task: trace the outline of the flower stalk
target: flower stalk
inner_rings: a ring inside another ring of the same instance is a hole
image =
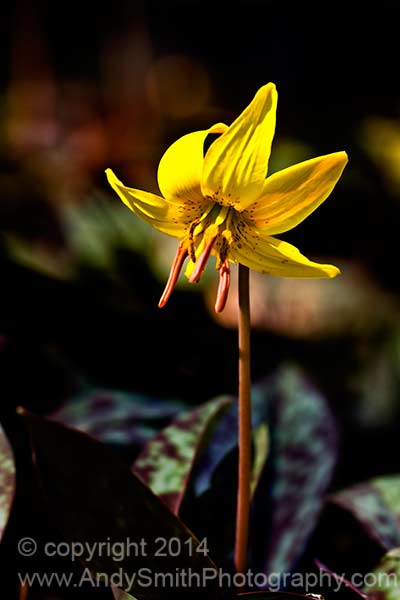
[[[238,333],[239,343],[239,424],[238,440],[239,450],[238,483],[235,548],[234,558],[235,566],[238,572],[244,573],[247,567],[248,541],[251,488],[251,388],[250,359],[250,313],[249,290],[249,268],[239,263],[239,282],[238,286],[239,308]]]

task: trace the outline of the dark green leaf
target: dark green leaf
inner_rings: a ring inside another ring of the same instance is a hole
[[[331,496],[330,500],[352,514],[362,525],[371,537],[388,550],[400,545],[400,475],[391,475],[370,480],[343,490]]]
[[[91,548],[98,548],[93,557],[82,555],[82,562],[93,571],[111,576],[120,573],[132,580],[124,579],[121,586],[140,600],[188,598],[188,593],[174,576],[178,570],[203,575],[205,569],[216,569],[210,558],[197,551],[199,544],[187,527],[132,473],[127,465],[106,446],[79,432],[68,429],[54,422],[26,413],[24,418],[31,436],[35,464],[49,505],[49,510],[65,538],[71,543],[89,544]],[[218,588],[218,581],[213,579],[206,588],[190,589],[190,598],[222,598],[222,590]],[[166,585],[152,583],[157,573],[168,577]],[[115,544],[122,544],[126,552],[114,551]],[[100,551],[100,542],[109,543],[108,549]],[[148,576],[144,582],[144,572]]]

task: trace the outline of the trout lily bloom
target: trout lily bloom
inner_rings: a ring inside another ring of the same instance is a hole
[[[158,170],[158,183],[162,196],[124,186],[109,168],[106,172],[109,182],[125,204],[139,217],[160,231],[179,239],[180,243],[159,306],[164,306],[172,293],[185,259],[190,258],[185,273],[190,282],[198,282],[211,255],[216,256],[216,268],[219,273],[219,282],[215,311],[220,312],[224,307],[229,289],[230,263],[240,263],[259,272],[277,276],[309,278],[332,278],[341,272],[335,266],[313,262],[301,254],[295,246],[274,237],[293,228],[301,222],[328,197],[341,175],[347,161],[346,152],[337,152],[305,161],[267,176],[269,158],[275,129],[277,98],[275,85],[270,83],[260,88],[252,101],[230,126],[219,123],[208,129],[187,134],[180,138],[167,149],[160,162]]]

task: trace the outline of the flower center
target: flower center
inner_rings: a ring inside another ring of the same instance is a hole
[[[199,281],[214,246],[218,239],[220,252],[218,253],[217,268],[219,270],[227,255],[227,246],[225,238],[220,239],[222,230],[228,227],[231,217],[231,211],[230,207],[215,204],[207,211],[202,215],[201,219],[192,223],[189,230],[189,254],[195,266],[189,278],[190,283]],[[223,248],[224,257],[220,255]],[[197,253],[194,247],[197,246]]]
[[[229,227],[235,209],[215,203],[210,205],[204,213],[190,224],[187,235],[181,242],[171,268],[170,274],[164,291],[159,303],[159,307],[163,307],[168,300],[174,288],[186,257],[189,255],[193,265],[193,269],[189,277],[189,282],[194,283],[199,281],[213,250],[217,257],[216,267],[219,272],[219,284],[215,309],[218,313],[222,311],[226,303],[230,281],[230,270],[228,258],[228,250],[232,240],[232,235]]]

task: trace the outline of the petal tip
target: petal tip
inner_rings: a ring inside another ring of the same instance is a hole
[[[277,97],[277,89],[275,84],[271,82],[270,82],[266,84],[265,84],[259,88],[255,96],[255,98],[265,101],[268,97],[272,97],[275,101]]]
[[[343,161],[344,165],[346,165],[349,160],[349,157],[346,151],[340,151],[335,154]]]
[[[107,177],[108,181],[111,185],[116,184],[122,185],[122,182],[117,178],[115,174],[112,170],[111,168],[108,168],[104,170]]]
[[[276,89],[276,84],[272,82],[270,82],[268,83],[263,85],[260,89],[261,92],[261,90],[270,91],[275,91]]]
[[[329,278],[334,278],[341,274],[341,270],[337,267],[333,265],[327,265],[326,271]]]
[[[228,128],[228,127],[225,123],[219,122],[210,127],[208,130],[207,134],[218,134],[216,133],[223,134]]]

